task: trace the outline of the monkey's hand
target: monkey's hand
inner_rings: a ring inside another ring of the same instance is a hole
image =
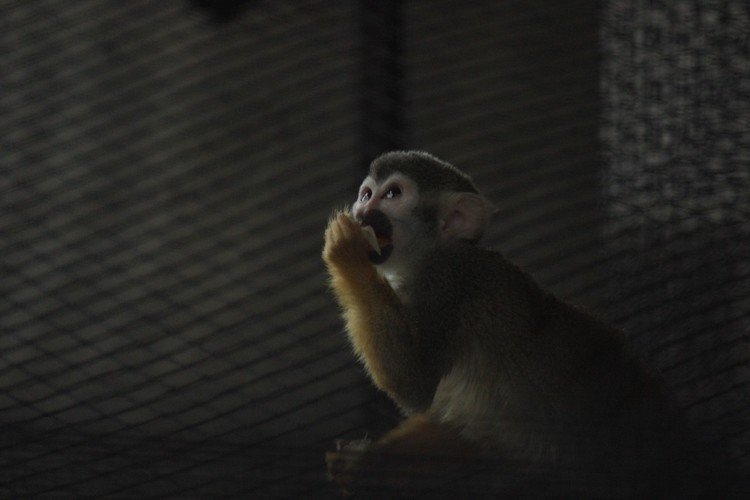
[[[372,248],[363,233],[360,224],[354,220],[348,212],[339,211],[334,213],[329,222],[325,234],[325,243],[322,256],[332,275],[338,274],[348,278],[370,274],[375,270],[369,259],[368,255]]]

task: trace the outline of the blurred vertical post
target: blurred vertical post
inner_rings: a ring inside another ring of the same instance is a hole
[[[361,4],[362,50],[362,86],[362,164],[365,169],[374,158],[385,151],[405,148],[403,82],[403,0],[363,0]]]
[[[362,57],[362,90],[361,105],[362,133],[360,169],[363,176],[372,160],[387,150],[405,149],[404,90],[403,48],[404,48],[403,0],[362,0],[361,5]],[[367,429],[375,436],[379,436],[394,426],[400,417],[398,410],[385,394],[369,384],[370,402],[366,409]]]

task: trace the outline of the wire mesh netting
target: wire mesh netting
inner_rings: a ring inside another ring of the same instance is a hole
[[[718,439],[746,461],[750,436],[748,432],[750,367],[748,360],[750,279],[747,259],[750,254],[750,177],[748,150],[750,143],[750,105],[747,34],[750,27],[750,9],[742,2],[681,2],[662,7],[613,2],[606,12],[603,35],[606,57],[602,79],[605,124],[603,134],[607,157],[604,180],[611,268],[617,277],[615,320],[628,330],[665,374],[691,417],[700,422],[704,432]]]
[[[746,468],[750,437],[749,374],[750,280],[750,64],[747,41],[750,13],[742,0],[648,4],[631,0],[499,2],[246,2],[231,16],[233,2],[143,1],[118,2],[0,1],[0,386],[0,496],[295,497],[336,496],[325,476],[324,453],[334,439],[377,435],[394,422],[394,406],[374,391],[349,349],[319,255],[329,210],[350,201],[372,155],[395,146],[428,150],[466,170],[499,210],[484,241],[527,269],[545,286],[625,329],[639,351],[661,369],[687,415]],[[200,6],[223,7],[216,18]]]

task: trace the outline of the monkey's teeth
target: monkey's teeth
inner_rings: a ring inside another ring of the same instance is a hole
[[[378,244],[378,241],[374,229],[370,226],[362,226],[362,232],[364,236],[374,251],[379,255],[381,254],[381,250]]]

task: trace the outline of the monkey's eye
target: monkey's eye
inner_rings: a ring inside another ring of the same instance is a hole
[[[360,201],[365,202],[369,200],[371,198],[372,192],[369,188],[367,188],[361,193],[360,197]]]
[[[383,196],[383,198],[388,199],[392,199],[397,197],[402,194],[402,193],[401,189],[397,186],[391,186],[386,192]]]

